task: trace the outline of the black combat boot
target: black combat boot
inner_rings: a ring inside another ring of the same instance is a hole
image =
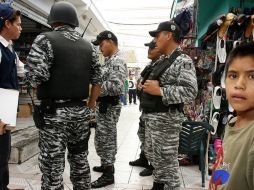
[[[161,183],[153,182],[153,186],[151,190],[163,190],[164,189],[164,185],[166,184]]]
[[[100,177],[95,181],[91,183],[91,188],[99,188],[104,187],[108,185],[110,185],[114,183],[114,166],[104,166],[103,165],[104,169],[102,176]]]
[[[131,161],[130,160],[129,165],[134,166],[136,166],[145,167],[145,168],[149,166],[148,161],[144,153],[144,151],[141,151],[140,156],[137,160]]]
[[[101,165],[102,166],[95,166],[93,167],[93,171],[98,172],[104,172],[105,170],[105,166]]]
[[[151,176],[154,169],[155,168],[151,165],[148,166],[148,167],[143,170],[138,174],[141,176]]]
[[[106,166],[102,165],[100,166],[95,166],[93,167],[93,171],[98,172],[102,172],[102,174],[105,170]],[[113,165],[113,169],[114,171],[114,167]]]

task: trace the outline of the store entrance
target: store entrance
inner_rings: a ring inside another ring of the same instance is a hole
[[[21,25],[22,29],[21,35],[19,39],[14,41],[14,48],[18,55],[19,55],[19,59],[24,63],[26,62],[26,58],[28,54],[32,43],[37,35],[43,32],[49,31],[51,30],[50,28],[39,23],[25,16],[22,16],[21,21],[22,21]]]
[[[14,41],[14,48],[21,62],[22,61],[25,65],[26,63],[26,59],[31,48],[31,46],[36,36],[43,32],[50,31],[50,27],[46,26],[31,19],[26,16],[22,15],[21,20],[22,24],[21,22],[22,31],[19,39]],[[19,100],[19,108],[18,117],[30,117],[32,113],[31,99],[30,98],[28,94],[26,85],[23,84],[22,80],[19,80],[19,89],[20,93]],[[35,92],[33,89],[32,94],[33,97],[36,101],[36,97]]]

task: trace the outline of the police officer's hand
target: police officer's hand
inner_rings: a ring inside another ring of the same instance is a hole
[[[142,85],[143,92],[147,93],[152,95],[161,96],[160,90],[159,81],[155,80],[146,80],[144,84],[145,85]]]
[[[141,91],[142,89],[142,84],[141,83],[137,83],[137,90]]]
[[[0,120],[0,135],[2,135],[6,133],[6,128],[5,130],[6,124]]]

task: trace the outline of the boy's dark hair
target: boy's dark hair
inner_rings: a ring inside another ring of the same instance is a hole
[[[250,56],[254,58],[254,42],[244,42],[242,43],[237,47],[231,51],[227,59],[225,69],[226,74],[228,71],[228,69],[231,64],[235,58],[239,57],[243,57]]]
[[[13,12],[9,18],[6,18],[2,21],[5,22],[7,20],[12,23],[16,21],[15,20],[18,18],[16,17],[21,17],[21,11],[13,9]],[[3,29],[4,27],[4,23],[2,27],[0,27],[0,33]]]
[[[12,15],[9,20],[9,21],[13,23],[17,18],[18,17],[22,16],[21,15],[21,12],[18,10],[14,10],[13,14]]]

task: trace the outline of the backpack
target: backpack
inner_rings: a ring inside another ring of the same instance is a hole
[[[192,26],[192,18],[191,14],[189,10],[185,10],[179,14],[174,18],[173,19],[173,20],[179,27],[181,31],[181,35],[179,36],[183,37],[189,32]]]

